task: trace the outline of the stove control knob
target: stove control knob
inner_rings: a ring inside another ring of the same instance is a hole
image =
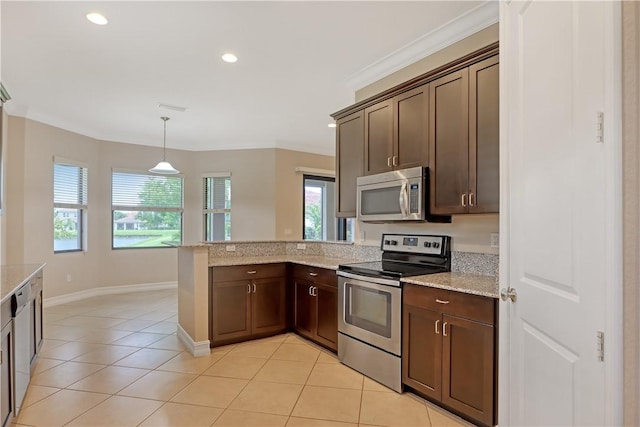
[[[424,247],[430,248],[432,246],[431,242],[425,242],[424,245]]]
[[[390,240],[384,240],[384,245],[389,245],[391,244]]]
[[[440,245],[441,244],[437,242],[433,242],[432,246],[434,247],[432,248],[438,248]]]
[[[395,240],[391,240],[390,243],[393,247],[394,246],[398,244],[399,243]]]

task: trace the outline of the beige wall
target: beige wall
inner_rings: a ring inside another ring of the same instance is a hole
[[[111,250],[111,169],[121,169],[144,172],[161,158],[161,148],[97,140],[27,119],[10,116],[5,151],[5,204],[2,217],[3,261],[7,263],[47,262],[45,298],[57,296],[98,287],[153,283],[173,282],[177,280],[177,251],[173,248],[157,249]],[[184,178],[184,242],[203,240],[202,207],[202,175],[213,172],[232,172],[232,240],[271,240],[276,238],[276,227],[291,227],[299,238],[301,231],[301,177],[291,177],[295,166],[329,168],[334,162],[333,157],[276,149],[198,152],[168,150],[167,155],[172,164],[181,171]],[[53,254],[53,200],[53,157],[60,157],[87,165],[89,194],[87,234],[88,238],[87,251]]]
[[[453,250],[497,254],[499,249],[490,247],[490,234],[499,232],[499,214],[491,215],[463,215],[453,216],[451,224],[420,223],[378,224],[370,224],[360,223],[356,224],[356,242],[368,244],[379,244],[382,232],[401,233],[420,233],[425,234],[432,233],[452,235]],[[499,40],[498,23],[487,28],[390,75],[361,89],[356,92],[356,102],[360,101],[427,72]]]
[[[335,170],[335,157],[300,152],[288,150],[278,150],[276,158],[275,170],[276,176],[276,221],[275,238],[279,240],[297,240],[302,239],[302,230],[303,224],[302,215],[303,193],[303,173],[295,172],[295,167],[302,167],[329,170]]]

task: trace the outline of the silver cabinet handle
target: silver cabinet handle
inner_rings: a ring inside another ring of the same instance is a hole
[[[314,286],[313,289],[313,291],[312,295],[317,297],[317,287]]]
[[[248,274],[252,275],[257,273],[257,271],[255,270],[250,270],[252,271],[247,271],[247,275]]]
[[[443,325],[443,336],[446,336],[444,337],[448,336],[447,333],[446,329],[447,325],[447,322],[444,322]]]
[[[515,289],[516,288],[507,287],[509,288],[505,288],[501,289],[501,293],[500,294],[502,301],[507,301],[507,299],[511,300],[511,302],[515,303],[517,299],[517,293]]]
[[[309,275],[313,277],[317,276],[319,274],[312,272],[310,272]]]
[[[466,200],[467,194],[465,193],[464,192],[461,196],[461,205],[464,207],[468,206],[467,205]]]
[[[473,207],[475,202],[475,196],[473,192],[470,192],[469,195],[469,206]]]
[[[436,299],[436,302],[442,304],[448,304],[451,302],[447,300],[448,301],[439,300],[441,299]]]
[[[308,294],[311,296],[312,296],[312,292],[313,286],[309,286],[308,290]]]
[[[257,284],[253,283],[253,293],[256,293],[256,285]]]
[[[388,167],[392,167],[391,162],[391,157],[388,157],[387,159],[387,163]]]
[[[251,292],[251,284],[249,284],[251,283],[247,284],[248,291],[247,292],[249,295]]]
[[[436,320],[435,323],[435,334],[439,334],[439,324],[440,320]]]
[[[392,164],[393,166],[397,166],[397,156],[393,156],[392,159]]]

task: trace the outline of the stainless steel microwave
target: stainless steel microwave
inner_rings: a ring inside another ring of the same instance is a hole
[[[428,168],[422,166],[412,168],[359,177],[357,179],[357,217],[358,221],[373,222],[400,221],[418,221],[451,222],[451,216],[429,216],[428,211],[429,202],[428,191]]]

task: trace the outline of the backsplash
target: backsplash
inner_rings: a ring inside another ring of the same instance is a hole
[[[356,260],[381,260],[382,252],[379,246],[361,245],[345,242],[292,241],[244,241],[242,242],[212,242],[207,244],[209,251],[209,259],[229,257],[250,257],[296,255],[311,256],[321,256],[331,258],[340,258]],[[451,271],[455,272],[488,276],[498,276],[499,255],[452,251]],[[235,246],[235,251],[227,251],[227,246]],[[299,249],[299,245],[304,245],[304,249]]]

